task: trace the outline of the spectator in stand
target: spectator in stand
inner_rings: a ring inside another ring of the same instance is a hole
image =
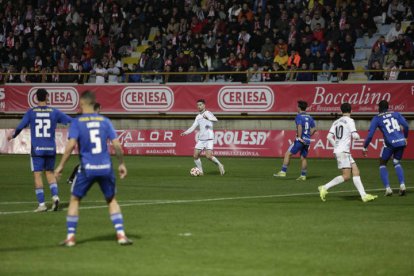
[[[403,34],[402,27],[401,29],[401,24],[400,22],[396,22],[394,26],[390,29],[386,36],[386,40],[385,38],[386,43],[391,43],[395,41],[401,33],[402,34]]]
[[[262,73],[261,69],[257,63],[254,63],[251,68],[249,68],[247,77],[247,81],[250,82],[261,82],[262,80]]]
[[[393,48],[390,48],[387,54],[385,55],[384,60],[384,66],[387,67],[390,65],[391,61],[393,61],[395,65],[398,59],[397,54],[396,56],[395,52]]]
[[[382,65],[384,62],[384,54],[381,52],[379,47],[376,47],[372,53],[371,54],[369,58],[368,65],[369,68],[372,68],[374,63],[377,62],[382,66]]]
[[[280,49],[277,56],[275,56],[274,61],[274,63],[276,63],[285,70],[286,70],[288,65],[288,61],[289,57],[287,55],[285,50],[284,49]]]
[[[93,69],[91,73],[94,73],[96,76],[96,84],[103,84],[105,83],[105,79],[107,75],[107,71],[104,67],[103,69],[102,63],[98,63],[95,69]]]
[[[313,81],[313,74],[309,72],[305,72],[309,69],[307,64],[306,63],[302,63],[301,67],[301,71],[305,71],[297,73],[296,81]]]
[[[371,64],[373,65],[369,68],[372,70],[376,70],[369,73],[369,80],[384,80],[384,75],[383,68],[380,62],[379,61],[375,61]]]
[[[398,72],[399,68],[396,65],[395,61],[393,60],[391,60],[388,66],[385,66],[385,70],[384,79],[392,81],[397,80],[398,76]]]
[[[290,57],[289,55],[287,64],[288,68],[292,67],[292,65],[295,65],[296,68],[298,68],[300,64],[301,58],[297,51],[292,49],[291,52]]]
[[[286,74],[279,71],[284,71],[285,69],[276,62],[274,62],[272,66],[272,71],[275,73],[271,73],[270,76],[270,80],[276,82],[280,82],[285,81],[286,77]],[[278,73],[279,72],[281,73]]]
[[[401,68],[402,70],[399,72],[397,80],[414,80],[414,68],[412,65],[412,61],[407,59],[404,64]],[[405,70],[409,70],[410,71],[405,71]]]

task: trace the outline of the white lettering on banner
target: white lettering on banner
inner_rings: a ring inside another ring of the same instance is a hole
[[[269,133],[265,131],[215,131],[215,135],[214,144],[221,146],[224,145],[264,145],[268,137]]]
[[[411,94],[414,95],[414,86],[411,86]]]
[[[48,86],[42,87],[37,86],[31,88],[28,94],[28,102],[30,107],[34,107],[37,106],[38,102],[36,97],[36,93],[38,89],[42,88],[46,89],[49,95],[49,105],[60,109],[63,111],[73,111],[78,106],[79,100],[78,91],[73,87],[52,87]]]
[[[326,92],[325,87],[317,86],[315,88],[315,95],[312,104],[315,105],[325,104],[326,105],[338,105],[342,103],[347,102],[351,104],[359,105],[363,105],[370,104],[370,105],[377,104],[382,100],[390,101],[391,97],[391,94],[387,92],[383,93],[377,92],[378,93],[370,92],[371,88],[364,85],[362,87],[362,91],[347,92],[343,93],[339,92]]]
[[[311,149],[314,150],[333,150],[334,148],[327,139],[316,138],[318,139],[311,139]],[[383,141],[385,141],[381,138],[377,138],[379,139],[373,139],[369,145],[371,149],[377,150],[382,148],[384,144]],[[351,149],[354,150],[361,150],[365,147],[363,147],[364,143],[364,139],[359,139],[361,140],[352,140]],[[294,140],[288,139],[289,146],[290,145],[291,145],[296,141]]]
[[[5,89],[4,88],[0,88],[0,100],[5,100]]]
[[[226,86],[221,88],[218,94],[218,102],[221,109],[225,111],[266,111],[270,109],[274,104],[274,92],[270,87],[266,86]]]
[[[124,88],[121,94],[121,103],[123,107],[126,111],[168,111],[173,106],[174,102],[174,94],[172,90],[168,87],[164,86],[160,87],[156,86],[152,86],[144,87],[141,86],[137,87],[128,87]]]

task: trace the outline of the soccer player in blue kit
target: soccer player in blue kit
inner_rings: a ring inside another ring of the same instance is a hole
[[[383,135],[384,141],[384,147],[382,150],[380,158],[380,176],[386,190],[385,192],[385,196],[391,196],[393,192],[390,186],[388,173],[386,165],[389,159],[393,156],[393,163],[400,185],[399,195],[403,197],[406,193],[405,181],[403,169],[400,163],[405,149],[407,145],[407,140],[409,132],[409,126],[405,118],[399,112],[388,111],[389,103],[385,100],[383,100],[378,104],[379,114],[374,117],[371,122],[368,135],[364,143],[364,155],[367,156],[367,149],[377,128],[379,128]],[[401,126],[403,129],[401,132]]]
[[[58,123],[65,124],[69,124],[72,118],[58,110],[47,105],[48,99],[48,92],[44,89],[38,89],[36,92],[36,97],[38,101],[38,106],[29,109],[25,114],[22,120],[13,133],[7,138],[10,140],[18,136],[24,128],[30,125],[31,135],[31,168],[34,174],[35,190],[37,199],[39,204],[35,212],[42,212],[47,211],[47,207],[45,203],[45,199],[43,185],[42,174],[44,171],[51,191],[53,204],[51,210],[57,211],[59,205],[58,188],[56,179],[53,172],[55,165],[56,154],[55,131]]]
[[[295,154],[300,153],[301,159],[301,175],[296,179],[304,181],[306,180],[307,168],[307,158],[309,147],[311,141],[311,137],[316,131],[314,119],[305,112],[308,106],[307,102],[303,101],[298,101],[298,113],[295,120],[297,131],[295,142],[290,146],[288,150],[285,154],[283,163],[282,168],[278,173],[274,174],[275,177],[286,177],[286,173],[289,165],[291,156]]]
[[[126,178],[127,172],[123,158],[122,148],[112,124],[108,118],[94,112],[94,106],[96,102],[95,96],[91,91],[86,91],[81,95],[80,102],[82,114],[73,120],[69,130],[69,140],[66,146],[65,152],[58,167],[55,170],[55,176],[60,177],[66,163],[77,143],[79,147],[81,165],[75,178],[72,185],[72,193],[68,209],[67,218],[67,238],[60,244],[70,247],[76,245],[75,236],[79,215],[79,207],[81,199],[85,196],[94,183],[98,182],[107,202],[111,219],[115,229],[118,244],[123,245],[129,245],[133,242],[127,238],[124,231],[123,218],[120,207],[115,197],[116,190],[115,181],[115,176],[112,167],[111,158],[107,144],[108,139],[112,143],[119,163],[118,171],[121,179]]]

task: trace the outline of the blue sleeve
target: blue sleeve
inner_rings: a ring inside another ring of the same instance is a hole
[[[110,120],[107,120],[108,130],[108,136],[111,141],[117,138],[117,135],[115,130]]]
[[[314,119],[312,118],[310,126],[311,128],[315,128],[316,127]]]
[[[58,123],[66,125],[70,123],[71,123],[72,119],[72,118],[64,113],[57,109],[56,108],[57,116],[58,120],[57,121]]]
[[[24,128],[28,126],[30,122],[31,110],[30,110],[26,112],[18,126],[17,126],[15,131],[13,135],[13,138],[17,137]]]
[[[374,117],[371,122],[368,135],[366,139],[365,140],[364,144],[364,148],[367,148],[372,139],[377,127],[378,127],[378,122],[377,117]]]
[[[69,128],[68,140],[69,139],[73,139],[78,140],[79,136],[79,132],[78,121],[75,119],[73,119],[71,124]]]
[[[409,126],[405,118],[399,113],[398,112],[398,117],[397,119],[399,123],[399,124],[403,126],[404,137],[407,138],[408,138],[409,130]]]
[[[296,126],[297,125],[301,125],[302,123],[302,117],[298,114],[295,119]]]

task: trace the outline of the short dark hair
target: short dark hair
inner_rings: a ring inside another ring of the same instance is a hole
[[[36,93],[37,100],[40,102],[45,102],[47,97],[48,93],[45,89],[41,88],[37,90]]]
[[[97,111],[101,109],[101,104],[96,102],[94,105],[94,111]]]
[[[200,99],[196,101],[198,102],[196,103],[201,103],[205,104],[205,100],[204,99]]]
[[[301,100],[296,103],[298,103],[298,107],[301,109],[299,110],[306,111],[307,107],[308,107],[308,103],[305,101]]]
[[[389,105],[388,101],[384,100],[383,100],[381,101],[380,101],[378,105],[379,111],[380,113],[388,111]]]
[[[352,109],[351,104],[347,103],[342,103],[340,108],[343,114],[344,113],[350,113]]]
[[[94,106],[96,103],[96,98],[95,93],[91,92],[93,91],[85,90],[87,91],[83,92],[80,98],[81,99],[87,101],[89,105],[90,105]]]

